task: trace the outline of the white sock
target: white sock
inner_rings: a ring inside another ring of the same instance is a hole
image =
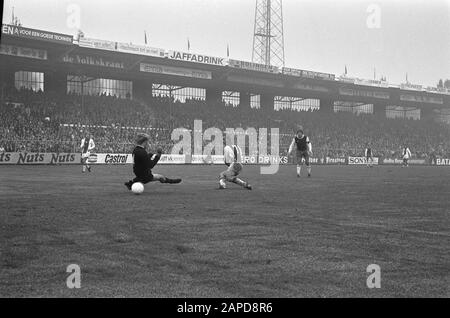
[[[301,173],[301,166],[297,166],[297,175],[300,175]]]

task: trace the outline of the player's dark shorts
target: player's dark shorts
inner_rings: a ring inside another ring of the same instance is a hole
[[[133,179],[133,183],[140,182],[144,184],[148,183],[153,181],[154,177],[152,173],[150,172],[146,172],[148,173],[140,173],[136,174],[136,178]]]
[[[302,161],[304,157],[305,163],[308,167],[310,164],[309,152],[307,151],[303,151],[297,150],[296,154],[296,158],[297,164],[302,164]]]

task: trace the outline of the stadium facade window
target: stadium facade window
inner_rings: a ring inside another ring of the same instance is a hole
[[[362,114],[373,114],[373,104],[368,104],[353,102],[339,101],[335,101],[334,104],[334,112],[350,112],[357,115]]]
[[[15,88],[19,90],[22,89],[30,89],[37,92],[38,91],[44,91],[44,73],[40,72],[23,71],[19,71],[15,73]]]
[[[420,109],[415,108],[398,106],[391,105],[386,107],[386,116],[387,118],[396,119],[394,118],[420,120]]]
[[[184,103],[189,100],[193,100],[202,101],[206,100],[206,89],[201,88],[174,86],[162,84],[152,84],[152,95],[155,97],[170,97],[174,99],[174,101],[178,101]]]
[[[81,94],[83,90],[84,95],[100,95],[115,96],[119,98],[132,98],[132,82],[112,79],[102,79],[85,78],[77,76],[68,75],[67,80],[67,93]],[[82,88],[82,83],[84,84]]]
[[[440,109],[434,111],[434,116],[437,122],[445,124],[450,125],[450,109]]]
[[[442,109],[440,110],[436,110],[435,113],[436,120],[441,123],[448,124],[450,125],[450,110],[446,109]]]
[[[261,98],[261,96],[259,95],[251,95],[250,98],[250,107],[253,108],[260,108],[261,106],[261,102],[260,104]]]
[[[240,103],[240,94],[239,92],[229,91],[225,91],[223,92],[222,93],[222,100],[225,104],[234,106],[235,107],[239,105]]]
[[[274,108],[276,111],[288,109],[292,110],[303,111],[318,110],[320,107],[320,99],[304,99],[297,97],[276,96],[274,100]]]

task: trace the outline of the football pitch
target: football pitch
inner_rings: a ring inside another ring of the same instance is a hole
[[[218,190],[218,176],[223,166],[156,166],[154,172],[183,178],[183,183],[176,185],[154,183],[146,185],[144,194],[137,196],[127,191],[123,184],[131,177],[131,166],[94,166],[92,173],[81,174],[80,166],[2,166],[0,172],[0,297],[435,297],[450,297],[450,167],[389,167],[313,166],[313,178],[295,178],[295,166],[283,166],[276,175],[261,175],[257,166],[245,166],[241,176],[254,186],[253,192],[231,184],[226,190]],[[66,284],[69,264],[78,264],[81,271],[81,289],[69,289]],[[369,275],[366,268],[371,264],[378,264],[381,270],[381,288],[368,289],[366,281]]]

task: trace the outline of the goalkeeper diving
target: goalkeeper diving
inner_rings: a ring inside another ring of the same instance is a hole
[[[134,162],[133,167],[133,171],[136,177],[132,180],[125,183],[125,185],[130,191],[133,183],[140,182],[144,184],[151,182],[158,181],[162,183],[176,184],[181,182],[181,179],[172,179],[159,174],[153,174],[151,170],[154,168],[160,159],[163,151],[159,148],[156,154],[148,153],[145,148],[148,146],[149,135],[145,134],[139,134],[136,141],[136,146],[133,151],[133,158]]]

